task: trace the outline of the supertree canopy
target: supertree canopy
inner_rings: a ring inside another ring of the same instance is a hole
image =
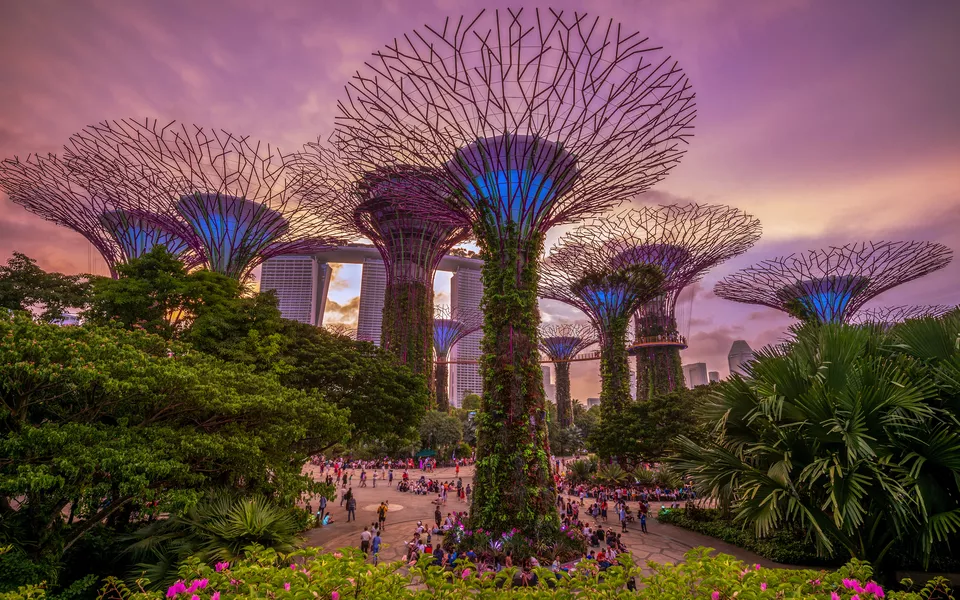
[[[481,327],[483,322],[483,315],[475,311],[455,310],[442,305],[436,307],[433,323],[433,347],[436,353],[435,392],[437,409],[443,411],[449,411],[448,368],[447,362],[450,350],[461,340]]]
[[[868,301],[885,291],[944,267],[952,260],[952,251],[937,242],[865,242],[766,260],[726,277],[715,286],[715,294],[723,298],[739,302],[764,305],[784,311],[801,320],[824,323],[846,323]]]
[[[556,398],[558,423],[561,428],[573,426],[573,418],[570,388],[570,361],[584,350],[599,341],[595,330],[591,325],[583,323],[544,323],[539,327],[539,342],[540,350],[552,360],[555,368],[556,388]]]
[[[71,136],[67,157],[73,169],[90,185],[117,202],[122,209],[160,215],[169,221],[184,223],[186,241],[208,269],[236,278],[246,278],[255,267],[268,258],[282,254],[310,252],[339,243],[343,233],[329,217],[334,209],[326,194],[316,188],[316,181],[299,170],[299,154],[284,154],[266,144],[219,130],[175,123],[161,124],[156,121],[121,120],[101,122]]]
[[[664,291],[665,276],[660,266],[651,262],[621,260],[629,245],[632,210],[613,215],[605,215],[561,237],[546,261],[541,276],[540,296],[560,301],[578,308],[587,315],[599,333],[602,387],[600,397],[603,419],[614,418],[631,401],[628,356],[626,346],[627,330],[630,319],[640,307]]]
[[[760,238],[761,230],[759,220],[733,207],[691,204],[686,205],[644,206],[623,215],[618,227],[622,229],[622,237],[610,242],[617,250],[616,265],[647,264],[658,267],[665,277],[665,291],[643,305],[636,314],[634,342],[628,351],[637,356],[637,400],[644,400],[681,388],[684,384],[680,350],[688,346],[678,327],[676,313],[678,299],[683,289],[701,279],[710,268],[746,251]]]
[[[860,325],[871,325],[890,326],[910,319],[933,318],[940,317],[956,309],[956,306],[944,305],[907,305],[903,306],[892,306],[860,309],[852,318],[850,322]]]
[[[484,392],[479,415],[475,488],[471,517],[474,526],[498,532],[516,527],[531,537],[556,533],[559,523],[554,506],[555,486],[550,470],[545,404],[538,350],[537,268],[545,233],[551,226],[592,216],[657,183],[678,162],[694,116],[694,96],[684,74],[662,50],[616,23],[576,13],[509,10],[483,12],[472,18],[447,19],[444,23],[407,34],[374,54],[374,58],[347,86],[347,98],[341,101],[334,139],[356,175],[399,164],[441,169],[439,181],[448,190],[445,194],[422,194],[412,186],[394,200],[429,220],[472,227],[485,262],[483,271],[485,324],[481,363]]]
[[[467,239],[471,230],[465,225],[442,221],[427,220],[405,208],[396,198],[403,198],[409,189],[441,199],[446,190],[438,181],[440,174],[437,169],[397,165],[372,170],[353,180],[332,149],[319,142],[308,144],[301,157],[304,171],[332,201],[337,208],[334,214],[344,230],[371,240],[377,248],[384,262],[387,280],[385,285],[381,344],[415,372],[430,379],[433,367],[433,281],[439,262],[454,245]]]
[[[119,207],[115,196],[111,196],[93,187],[71,167],[67,161],[50,154],[46,156],[31,155],[22,161],[17,158],[4,160],[0,165],[0,186],[10,197],[12,201],[38,216],[79,233],[89,241],[103,257],[112,276],[116,275],[115,265],[140,256],[158,244],[166,246],[171,253],[185,257],[188,247],[183,237],[183,227],[161,215],[144,211],[129,211]]]

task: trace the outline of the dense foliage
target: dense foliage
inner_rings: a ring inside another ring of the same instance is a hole
[[[753,527],[760,538],[789,525],[808,530],[824,554],[835,553],[874,561],[882,571],[889,572],[888,553],[900,544],[918,556],[929,556],[935,544],[957,539],[960,528],[960,318],[957,312],[943,318],[908,321],[891,329],[837,325],[807,325],[797,329],[788,345],[759,352],[747,378],[736,377],[722,384],[701,411],[705,418],[718,422],[715,439],[704,443],[681,439],[682,456],[675,464],[692,476],[702,490],[730,505],[737,520]]]
[[[680,565],[648,563],[651,574],[645,575],[623,554],[623,564],[600,572],[593,560],[579,564],[574,572],[558,576],[544,568],[535,568],[526,582],[515,566],[496,573],[478,573],[474,566],[464,562],[451,571],[432,566],[428,556],[407,572],[405,563],[370,565],[356,549],[333,553],[305,551],[286,557],[264,549],[249,559],[210,567],[195,561],[180,570],[180,580],[166,591],[143,591],[112,579],[103,589],[103,597],[110,600],[172,600],[254,598],[391,599],[476,598],[630,598],[640,600],[773,600],[779,598],[802,598],[812,600],[872,600],[880,597],[890,600],[916,600],[953,599],[943,580],[934,580],[921,588],[905,580],[907,591],[886,591],[873,580],[869,564],[853,561],[835,572],[768,568],[747,565],[727,555],[710,556],[703,548],[690,551]],[[28,588],[0,596],[2,600],[41,600],[46,596],[43,588]]]
[[[15,252],[5,266],[0,266],[0,308],[12,311],[24,311],[35,310],[41,322],[53,322],[62,319],[67,309],[85,306],[90,293],[90,277],[85,275],[66,275],[59,273],[48,273],[37,266],[36,261],[23,254]]]
[[[415,373],[431,380],[433,375],[433,287],[417,281],[390,282],[385,293],[381,345],[396,356],[402,364],[406,365]]]

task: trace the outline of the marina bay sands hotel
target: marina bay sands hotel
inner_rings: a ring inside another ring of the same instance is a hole
[[[362,264],[357,339],[371,342],[379,346],[386,279],[386,272],[380,255],[374,246],[353,245],[336,248],[316,255],[284,255],[263,262],[260,280],[260,290],[274,290],[279,300],[279,307],[283,317],[316,326],[322,323],[332,272],[331,263]],[[482,294],[481,269],[483,264],[481,260],[448,254],[440,261],[439,270],[451,272],[451,310],[479,311]],[[450,365],[450,400],[456,406],[460,406],[464,396],[469,393],[480,393],[482,388],[478,367],[475,363]],[[479,359],[482,332],[478,330],[462,340],[451,350],[450,361]]]

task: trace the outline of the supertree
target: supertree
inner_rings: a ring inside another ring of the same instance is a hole
[[[448,368],[447,363],[450,351],[459,341],[479,329],[483,322],[483,315],[477,312],[459,309],[455,310],[445,305],[438,305],[435,310],[433,321],[433,348],[436,354],[435,387],[436,406],[438,410],[449,411]]]
[[[332,199],[333,213],[343,230],[370,239],[377,248],[383,260],[387,279],[384,294],[381,346],[393,353],[416,373],[431,379],[433,367],[433,282],[439,262],[453,246],[467,239],[470,233],[469,227],[448,222],[425,220],[394,200],[404,196],[408,187],[420,193],[442,196],[446,191],[437,181],[440,176],[438,169],[396,165],[372,170],[353,181],[332,149],[322,142],[307,144],[301,157],[303,169],[321,192]]]
[[[90,185],[117,202],[124,211],[144,211],[184,223],[189,234],[186,240],[208,269],[242,280],[265,259],[282,254],[313,252],[339,243],[344,234],[330,217],[334,208],[313,178],[299,169],[299,154],[285,154],[266,144],[219,130],[172,122],[165,125],[153,120],[121,119],[90,126],[70,137],[67,156],[72,168]],[[145,187],[152,191],[143,195]]]
[[[626,343],[629,321],[639,308],[659,294],[665,293],[665,277],[659,266],[651,261],[623,260],[621,256],[637,248],[636,240],[631,237],[632,210],[596,219],[561,237],[545,262],[541,278],[540,293],[542,297],[563,302],[579,309],[587,315],[600,335],[601,394],[600,398],[603,419],[615,419],[631,400],[629,385],[630,373]]]
[[[850,319],[851,323],[861,325],[879,325],[885,327],[911,319],[932,318],[940,317],[956,309],[956,306],[944,305],[905,305],[901,306],[893,306],[869,308],[864,308],[860,310]]]
[[[346,323],[330,323],[322,325],[322,328],[331,334],[337,336],[347,337],[352,340],[357,340],[357,327]]]
[[[471,519],[474,526],[499,532],[515,527],[531,537],[556,532],[555,487],[550,469],[544,393],[538,354],[537,265],[548,228],[596,214],[655,184],[678,162],[695,113],[693,93],[684,74],[662,50],[616,23],[573,12],[484,11],[472,18],[447,19],[439,28],[429,27],[406,35],[374,54],[374,60],[352,78],[339,108],[334,140],[357,174],[396,164],[442,168],[443,197],[408,192],[396,201],[433,221],[472,226],[485,262],[483,270],[485,320],[481,364],[484,392],[478,423],[477,461]]]
[[[77,232],[89,241],[103,257],[112,276],[116,276],[116,265],[140,256],[157,245],[163,245],[173,254],[186,258],[188,247],[183,237],[185,231],[177,222],[147,211],[125,210],[118,205],[115,198],[98,191],[72,169],[67,161],[52,154],[45,156],[34,154],[22,161],[18,158],[7,159],[0,163],[0,186],[10,197],[13,202],[47,220]]]
[[[700,280],[708,270],[728,259],[746,252],[760,237],[761,231],[759,220],[735,208],[725,206],[689,204],[685,205],[644,206],[625,214],[618,226],[623,229],[623,237],[617,243],[621,249],[616,264],[650,264],[659,268],[665,277],[665,291],[643,305],[636,314],[634,342],[628,351],[637,357],[637,399],[642,400],[673,391],[684,385],[680,351],[688,346],[678,327],[676,313],[678,299],[684,288]]]
[[[931,242],[901,241],[856,243],[766,260],[728,276],[717,284],[714,291],[717,296],[739,302],[762,305],[781,310],[803,321],[826,323],[845,323],[868,301],[885,291],[944,267],[952,260],[952,251],[944,245]]]
[[[570,361],[584,350],[599,341],[595,328],[587,323],[543,323],[539,329],[539,348],[554,363],[556,382],[556,398],[558,425],[562,428],[567,428],[573,424],[570,385]]]

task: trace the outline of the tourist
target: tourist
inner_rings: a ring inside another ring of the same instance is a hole
[[[364,555],[367,556],[370,546],[372,535],[367,527],[365,526],[362,532],[360,537],[361,541],[360,544],[360,548]]]
[[[351,519],[355,521],[356,520],[356,516],[355,512],[356,508],[356,499],[352,497],[347,501],[347,514],[348,516],[347,521],[348,523]]]
[[[438,528],[438,531],[441,526],[442,518],[442,514],[440,510],[439,506],[437,506],[434,514],[437,530]]]
[[[647,526],[646,522],[647,518],[646,512],[645,511],[640,513],[640,524],[642,533],[646,534],[647,532]]]
[[[388,506],[386,502],[381,502],[381,503],[377,510],[379,527],[382,529],[385,529],[385,521],[388,510]]]
[[[378,474],[376,470],[373,471],[372,481],[373,485],[371,486],[376,489],[377,477],[378,479]]]
[[[381,539],[379,531],[374,533],[371,543],[371,549],[373,557],[373,563],[375,567],[378,563],[378,560],[381,543]]]

